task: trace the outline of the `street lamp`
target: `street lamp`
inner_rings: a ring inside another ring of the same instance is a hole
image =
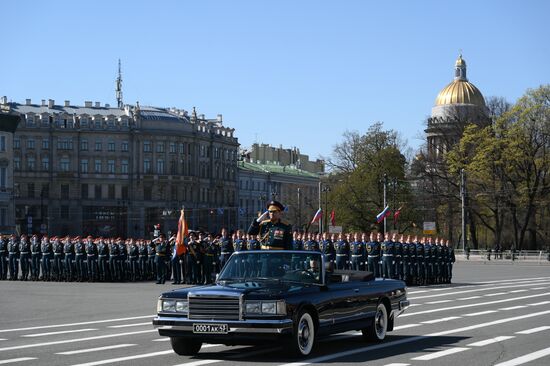
[[[328,219],[327,221],[328,213],[328,192],[332,191],[330,190],[332,189],[328,186],[324,186],[321,191],[325,193],[325,206],[324,219],[322,225],[322,232],[325,229],[328,229]]]

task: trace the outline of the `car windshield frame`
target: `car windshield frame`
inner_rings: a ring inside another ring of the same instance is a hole
[[[281,250],[257,250],[255,251],[248,251],[234,252],[217,277],[217,283],[226,284],[232,282],[252,282],[271,281],[282,283],[287,283],[322,286],[325,282],[325,256],[319,252],[303,251]]]

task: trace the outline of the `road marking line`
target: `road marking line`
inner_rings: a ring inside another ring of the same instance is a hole
[[[456,319],[460,319],[462,317],[458,316],[452,316],[450,317],[442,318],[438,319],[421,322],[421,323],[426,324],[433,324],[441,322],[443,322]]]
[[[538,287],[534,288],[529,289],[531,290],[541,290],[549,288],[547,287]]]
[[[477,299],[481,298],[481,296],[471,296],[473,297],[460,298],[456,299],[458,300],[465,301],[463,300],[468,300]]]
[[[410,328],[422,325],[420,324],[404,324],[406,325],[396,326],[395,325],[394,330],[398,330]]]
[[[529,290],[525,289],[522,289],[518,290],[510,291],[510,293],[515,293],[526,292]]]
[[[525,305],[518,305],[520,306],[516,306],[504,308],[497,309],[500,310],[506,310],[504,311],[511,310],[519,309],[523,308],[527,308],[527,306]]]
[[[11,350],[31,348],[61,344],[80,342],[84,341],[101,339],[112,338],[131,335],[141,334],[155,332],[159,331],[156,329],[152,329],[150,330],[138,331],[113,334],[97,336],[82,338],[48,342],[33,344],[29,344],[7,347],[0,348],[0,352],[3,351],[7,351]]]
[[[507,293],[505,292],[498,292],[500,293],[495,293],[483,295],[486,297],[499,296],[504,295]]]
[[[196,361],[182,364],[174,365],[176,366],[199,366],[207,364],[215,363],[219,362],[223,362],[223,360],[198,360],[200,361]]]
[[[550,329],[550,326],[541,326],[543,327],[539,327],[526,330],[522,331],[516,332],[516,334],[523,334],[525,335],[534,333]]]
[[[138,345],[136,344],[119,344],[117,345],[108,346],[102,347],[76,350],[56,353],[56,354],[61,355],[71,355],[85,353],[98,351],[115,349],[129,347]]]
[[[145,323],[125,324],[122,325],[108,326],[108,328],[121,328],[130,327],[145,326],[149,326],[153,323],[149,322],[145,322]]]
[[[423,289],[421,290],[408,292],[409,295],[413,294],[431,292],[459,289],[469,288],[476,287],[485,287],[490,286],[494,284],[507,283],[512,284],[516,283],[519,284],[528,282],[532,284],[534,282],[541,282],[545,280],[550,280],[550,277],[537,277],[539,278],[523,279],[518,279],[500,280],[484,282],[475,282],[471,285],[455,286],[439,288],[418,287]]]
[[[413,304],[409,305],[409,307],[415,307],[423,305],[424,304]]]
[[[23,335],[20,337],[37,337],[55,335],[64,334],[75,333],[91,331],[97,331],[98,329],[91,328],[89,329],[81,329],[65,331],[54,332],[44,333],[33,334]]]
[[[494,365],[496,366],[514,366],[519,365],[550,355],[550,347],[545,349],[544,349],[519,357]]]
[[[445,303],[453,301],[454,300],[441,300],[437,301],[428,302],[425,304],[431,304],[429,305],[436,304]]]
[[[463,314],[463,316],[467,316],[471,317],[473,316],[484,315],[499,312],[496,310],[489,310],[487,311],[479,312],[475,313]]]
[[[162,351],[136,355],[109,359],[102,360],[96,361],[75,365],[72,366],[93,366],[106,364],[119,362],[138,359],[153,357],[165,355],[169,354],[173,354],[174,352],[172,349],[167,351]]]
[[[403,363],[393,363],[385,365],[386,366],[408,366],[411,364]]]
[[[550,314],[550,310],[541,312],[508,318],[504,318],[499,320],[477,324],[472,326],[452,329],[445,331],[420,336],[416,336],[405,338],[370,346],[340,352],[329,355],[322,356],[305,360],[302,362],[289,363],[280,365],[281,366],[305,366],[314,363],[321,363],[326,361],[371,351],[414,342],[421,340],[426,340],[432,337],[438,337],[444,335],[452,334],[490,326],[514,321],[527,318]]]
[[[27,357],[23,357],[25,358],[18,358],[12,359],[0,360],[0,364],[5,364],[18,362],[25,361],[34,360],[38,358]]]
[[[468,290],[460,291],[456,291],[444,293],[413,297],[410,297],[409,300],[415,300],[429,298],[447,296],[451,296],[455,295],[488,290],[507,289],[517,287],[526,287],[534,285],[530,282],[531,283],[510,284],[489,288],[491,289],[479,288]],[[546,281],[538,284],[547,284],[550,283]],[[507,294],[505,293],[498,293],[501,294]],[[488,296],[487,294],[483,296]],[[527,291],[529,290],[524,290]],[[491,295],[493,294],[488,294]]]
[[[515,338],[515,336],[500,336],[498,337],[497,337],[481,341],[472,343],[467,345],[469,347],[480,347],[499,342],[510,339]]]
[[[492,301],[479,303],[468,304],[443,308],[438,308],[429,310],[421,311],[410,313],[405,313],[399,316],[400,318],[430,313],[464,308],[481,306],[485,305],[489,305],[506,302],[518,300],[524,300],[522,299],[532,298],[550,295],[550,293],[541,293],[543,294],[530,295],[518,297]]]
[[[536,306],[550,304],[550,301],[544,301],[542,302],[530,304],[527,305],[531,306]]]
[[[151,341],[156,342],[161,342],[170,341],[170,338],[168,337],[164,337],[159,339],[154,339]]]
[[[0,333],[32,330],[54,328],[61,327],[65,327],[85,325],[104,323],[131,320],[141,319],[148,318],[152,319],[156,314],[155,315],[139,316],[135,317],[121,318],[109,319],[93,321],[74,323],[70,323],[50,325],[31,327],[25,328],[3,329],[0,330]]]
[[[460,347],[457,347],[453,348],[437,352],[436,352],[421,356],[412,358],[411,360],[422,360],[424,361],[431,360],[449,355],[460,352],[465,351],[470,349],[471,348]]]

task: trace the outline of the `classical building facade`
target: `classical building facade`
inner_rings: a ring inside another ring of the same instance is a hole
[[[319,183],[321,175],[297,168],[295,165],[283,165],[274,160],[269,164],[262,164],[244,156],[238,164],[239,195],[238,199],[239,209],[239,228],[247,229],[253,219],[261,212],[265,211],[266,202],[272,199],[280,201],[287,208],[284,214],[284,220],[292,224],[295,229],[302,229],[311,219],[318,206]]]
[[[165,231],[176,230],[180,207],[184,206],[190,227],[214,229],[210,213],[212,206],[225,208],[223,218],[227,223],[235,222],[237,215],[237,171],[238,141],[232,128],[225,127],[221,115],[214,119],[207,119],[194,111],[190,114],[184,110],[124,105],[116,108],[86,101],[83,106],[76,106],[67,101],[61,106],[50,100],[35,104],[28,100],[24,103],[8,103],[5,99],[1,107],[21,117],[21,122],[13,140],[13,154],[16,224],[19,229],[26,228],[31,221],[31,231],[60,235],[78,235],[85,234],[111,236],[148,236],[154,224],[160,223]]]
[[[455,63],[455,73],[454,80],[442,89],[436,98],[427,127],[425,131],[427,136],[427,155],[434,158],[440,157],[459,141],[462,135],[465,126],[470,123],[482,125],[490,122],[488,110],[486,106],[484,97],[478,88],[468,80],[466,73],[467,69],[466,61],[460,55]]]
[[[9,109],[0,107],[0,233],[15,233],[15,210],[13,168],[14,168],[13,159],[13,137],[20,120],[19,116],[8,113]],[[3,97],[0,104],[1,106],[7,102]]]
[[[310,160],[308,155],[301,154],[299,149],[297,147],[289,148],[284,148],[280,145],[279,147],[274,147],[268,144],[262,144],[254,143],[250,150],[245,152],[247,158],[256,163],[261,164],[277,164],[283,166],[294,166],[301,170],[313,173],[320,173],[324,172],[325,165],[323,160],[317,159],[314,161]]]

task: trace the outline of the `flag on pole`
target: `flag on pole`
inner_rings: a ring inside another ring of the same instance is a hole
[[[178,224],[178,229],[176,239],[176,247],[177,255],[181,255],[185,253],[186,253],[187,249],[184,244],[184,240],[188,235],[188,227],[185,218],[184,210],[182,208]]]
[[[335,226],[335,212],[333,208],[330,215],[331,225],[334,226]]]
[[[384,219],[384,218],[388,217],[391,213],[391,212],[389,209],[389,205],[387,205],[376,217],[376,223],[381,223]]]
[[[396,224],[398,220],[399,216],[401,212],[402,206],[398,208],[394,213],[394,224]]]
[[[312,224],[319,221],[321,219],[322,215],[322,210],[320,207],[315,214],[311,222],[311,224]]]

